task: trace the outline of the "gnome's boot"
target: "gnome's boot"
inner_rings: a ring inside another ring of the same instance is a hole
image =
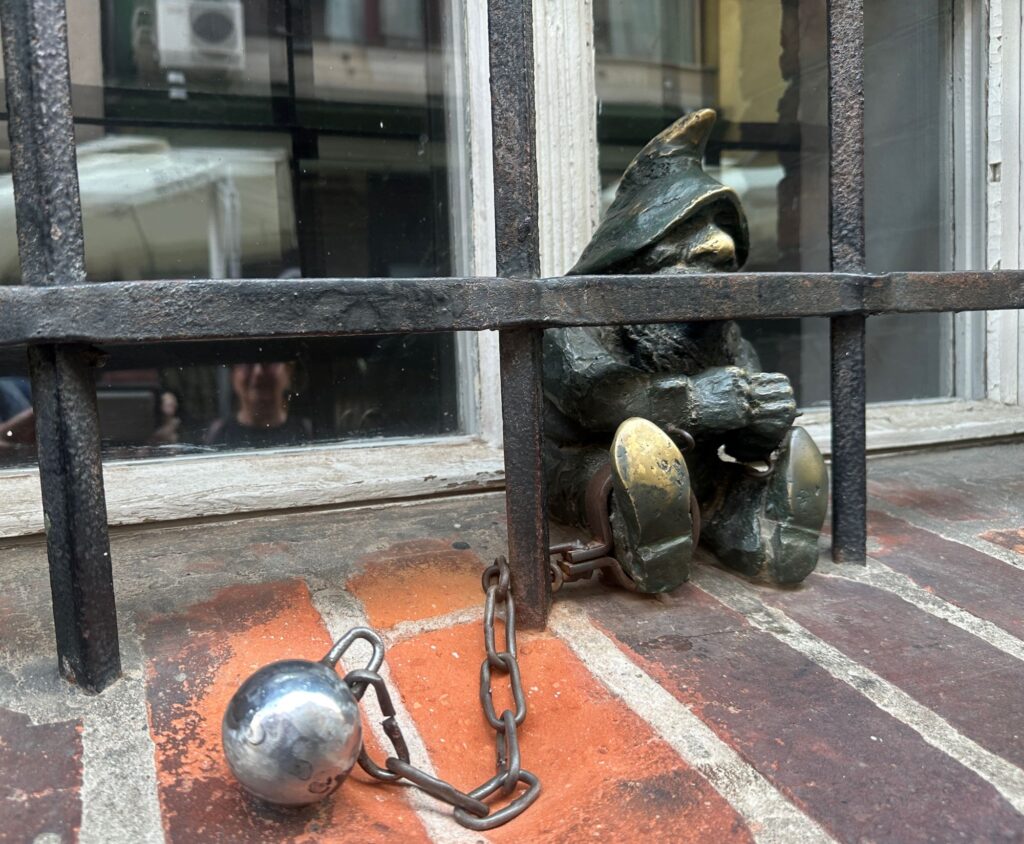
[[[795,426],[788,433],[780,446],[773,472],[766,478],[744,472],[742,467],[722,465],[722,470],[728,477],[703,527],[702,537],[706,545],[722,563],[748,576],[782,585],[798,583],[815,569],[818,558],[818,539],[826,513],[828,498],[828,476],[824,461],[816,445],[804,429]]]
[[[619,426],[611,447],[612,498],[610,518],[614,543],[614,555],[638,591],[648,593],[671,591],[689,579],[691,561],[694,549],[693,524],[690,507],[691,488],[687,467],[678,447],[657,425],[640,418],[630,418]]]

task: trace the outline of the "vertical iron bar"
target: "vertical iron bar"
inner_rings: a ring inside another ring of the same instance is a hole
[[[832,269],[841,272],[864,272],[865,264],[864,184],[864,13],[863,0],[828,0],[830,172],[830,240]],[[831,319],[831,372],[833,556],[836,561],[865,562],[866,551],[866,447],[865,424],[866,388],[865,353],[865,317],[845,316]]]
[[[37,433],[38,457],[47,542],[59,669],[63,677],[97,693],[120,675],[119,647],[100,452],[100,442],[91,353],[86,347],[35,346],[28,351]],[[23,282],[34,285],[75,284],[85,282],[84,246],[71,107],[66,15],[63,0],[0,0],[0,26],[2,30],[17,227]]]
[[[497,260],[497,274],[510,278],[536,278],[540,275],[533,63],[532,0],[488,0]],[[543,403],[541,357],[542,331],[535,329],[503,330],[500,335],[500,352],[509,555],[513,590],[524,625],[543,628],[550,605],[550,578],[548,566],[548,532],[542,456],[543,434],[542,425]]]

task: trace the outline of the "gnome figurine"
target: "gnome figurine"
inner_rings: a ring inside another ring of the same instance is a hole
[[[699,517],[699,541],[724,564],[748,576],[779,584],[797,584],[817,566],[818,538],[827,509],[828,477],[822,456],[807,432],[793,424],[797,414],[793,390],[785,374],[761,372],[757,355],[734,321],[707,322],[548,330],[544,342],[544,386],[546,398],[545,468],[550,512],[554,519],[607,535],[607,526],[587,525],[587,487],[599,473],[611,473],[612,489],[608,508],[614,556],[638,592],[664,592],[676,588],[689,577]],[[736,193],[704,172],[701,162],[716,114],[707,108],[680,119],[648,143],[627,168],[610,209],[570,275],[736,272],[747,259],[749,240],[746,218]]]

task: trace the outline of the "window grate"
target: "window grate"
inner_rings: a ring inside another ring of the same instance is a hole
[[[489,16],[498,278],[144,281],[85,284],[84,253],[70,100],[64,0],[0,0],[20,255],[25,286],[0,288],[0,346],[28,345],[38,429],[40,469],[60,670],[67,678],[91,690],[102,690],[120,671],[95,398],[90,372],[92,344],[219,340],[500,329],[509,548],[514,590],[525,620],[538,627],[546,620],[550,598],[541,450],[542,434],[541,340],[544,327],[739,318],[832,317],[833,480],[833,546],[836,559],[863,562],[866,542],[865,380],[864,329],[866,317],[879,313],[1005,309],[1024,307],[1024,272],[866,274],[864,270],[863,95],[863,0],[833,0],[829,4],[831,273],[687,275],[685,287],[671,276],[607,276],[540,279],[534,119],[531,0],[488,0]]]

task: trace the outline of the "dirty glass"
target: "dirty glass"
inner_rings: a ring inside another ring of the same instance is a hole
[[[449,77],[460,59],[446,47],[447,3],[440,0],[78,0],[68,5],[73,95],[89,281],[216,278],[420,277],[453,275],[449,191],[464,175],[449,168]],[[460,431],[457,340],[449,335],[322,339],[267,343],[206,343],[106,349],[107,359],[97,378],[101,430],[106,456],[145,457],[371,438],[443,435]],[[7,422],[0,458],[8,463],[33,460],[30,397],[22,349],[0,357],[0,416]],[[7,139],[0,150],[0,281],[20,283]]]
[[[829,270],[826,3],[812,0],[594,0],[599,149],[604,207],[610,202],[622,170],[645,142],[683,113],[710,105],[720,116],[707,155],[708,171],[738,191],[749,216],[752,244],[746,268],[752,271]],[[868,270],[875,271],[952,269],[952,140],[949,0],[865,0],[866,48],[866,225]],[[951,394],[952,318],[947,314],[877,316],[868,321],[868,399],[874,401],[937,397]],[[819,318],[744,323],[744,334],[754,342],[765,368],[788,373],[802,405],[827,404],[829,393],[828,322]]]

